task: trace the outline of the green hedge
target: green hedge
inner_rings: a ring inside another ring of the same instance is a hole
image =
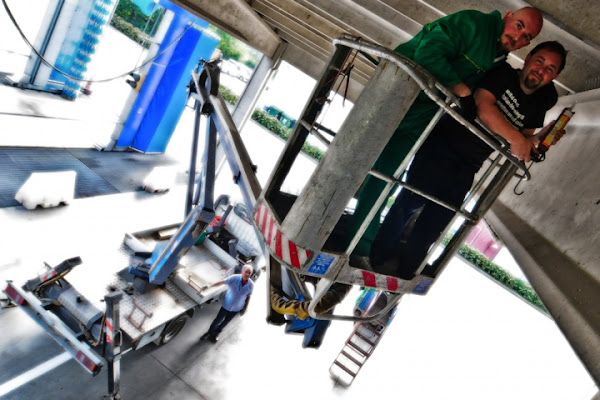
[[[115,14],[111,20],[110,24],[125,35],[140,44],[143,35],[141,29],[137,28],[127,21]]]
[[[292,130],[283,125],[280,121],[266,112],[261,110],[255,109],[252,115],[252,119],[285,140],[288,140]],[[305,142],[301,149],[307,154],[317,160],[320,160],[324,154],[322,150]],[[220,92],[224,100],[231,104],[235,105],[239,99],[231,91],[223,86],[220,86]]]
[[[548,312],[539,297],[528,283],[520,279],[513,276],[508,272],[504,270],[486,257],[483,254],[467,245],[463,245],[458,252],[461,257],[475,266],[504,286],[548,315]],[[442,244],[447,245],[451,238],[451,235],[447,235]]]
[[[230,104],[234,105],[238,102],[238,97],[234,94],[227,88],[221,85],[220,84],[219,89],[220,93],[226,102],[230,103]]]

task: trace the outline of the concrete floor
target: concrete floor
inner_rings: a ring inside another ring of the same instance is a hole
[[[242,318],[235,319],[217,344],[197,341],[219,309],[217,303],[201,308],[176,339],[164,347],[150,346],[123,356],[121,393],[124,399],[231,399],[243,397],[273,399],[337,398],[357,399],[375,395],[393,398],[422,399],[454,398],[467,399],[562,399],[589,400],[595,392],[595,386],[552,321],[456,258],[427,297],[409,296],[403,299],[397,316],[374,354],[349,389],[336,387],[328,374],[328,369],[352,329],[349,323],[333,323],[320,350],[301,348],[301,336],[284,334],[282,327],[265,324],[267,301],[264,275],[257,283],[249,312]],[[17,207],[0,210],[1,229],[0,281],[30,279],[46,260],[51,264],[79,254],[85,261],[77,270],[93,279],[94,272],[88,265],[115,260],[124,232],[160,225],[181,218],[183,192],[177,188],[164,196],[138,192],[75,200],[70,206],[30,211]],[[106,370],[91,378],[72,359],[27,382],[22,375],[36,366],[60,356],[63,350],[19,310],[13,308],[0,311],[0,325],[6,328],[0,339],[0,399],[99,399],[106,391]],[[352,304],[343,304],[347,313]]]

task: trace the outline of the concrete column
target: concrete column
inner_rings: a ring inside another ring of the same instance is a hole
[[[288,44],[283,41],[277,49],[272,59],[266,56],[263,56],[256,67],[242,95],[240,96],[232,114],[232,119],[238,132],[242,131],[244,125],[251,116],[259,97],[273,73],[277,69],[281,62],[283,54]],[[216,155],[217,175],[220,174],[222,168],[225,163],[225,155],[222,146],[218,146]]]
[[[576,263],[529,225],[502,202],[498,201],[492,207],[486,218],[505,244],[521,268],[560,329],[597,384],[600,384],[600,314],[597,309],[600,302],[600,284]]]
[[[244,91],[238,100],[233,112],[232,117],[237,129],[241,132],[245,123],[251,116],[257,102],[258,98],[264,89],[274,70],[277,69],[282,59],[282,56],[287,44],[283,41],[277,49],[272,59],[264,55],[256,67]]]
[[[355,105],[352,112],[345,121],[329,148],[283,222],[282,227],[288,238],[301,247],[315,251],[321,249],[343,212],[348,202],[357,191],[367,174],[419,93],[420,87],[400,67],[389,61],[383,61],[378,66]]]

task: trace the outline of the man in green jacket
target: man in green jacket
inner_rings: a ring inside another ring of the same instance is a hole
[[[411,40],[398,46],[395,50],[421,65],[460,99],[464,117],[472,117],[476,113],[476,109],[471,89],[494,64],[505,59],[508,53],[528,45],[541,31],[543,21],[541,13],[532,7],[525,7],[514,12],[508,12],[503,19],[497,10],[487,14],[474,10],[465,10],[447,16],[428,24]],[[390,176],[394,174],[439,108],[428,96],[421,92],[411,107],[374,165],[373,169]],[[352,239],[379,196],[386,183],[369,175],[363,184],[347,237],[348,243]],[[382,205],[354,250],[351,264],[356,267],[362,267],[356,263],[365,262],[362,256],[368,256],[370,248],[378,230]],[[527,160],[532,150],[532,143],[523,141],[510,146],[517,157]]]

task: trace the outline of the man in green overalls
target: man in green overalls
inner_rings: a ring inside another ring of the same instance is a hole
[[[543,22],[541,12],[531,7],[526,7],[513,12],[508,12],[503,19],[497,10],[487,14],[474,10],[461,11],[447,16],[428,24],[411,40],[398,46],[395,50],[421,65],[460,99],[462,112],[465,117],[472,117],[477,113],[471,89],[495,63],[504,59],[509,52],[527,46],[540,32]],[[411,107],[374,165],[373,169],[390,176],[394,174],[439,108],[428,96],[421,92]],[[347,237],[348,243],[352,239],[387,183],[369,175],[365,181],[359,193],[357,205]],[[355,257],[369,255],[371,245],[377,233],[383,205],[373,219],[353,252],[355,263],[351,258],[351,264],[356,267],[362,267],[356,262],[365,262],[363,257]],[[523,153],[529,153],[532,149],[523,149]]]

